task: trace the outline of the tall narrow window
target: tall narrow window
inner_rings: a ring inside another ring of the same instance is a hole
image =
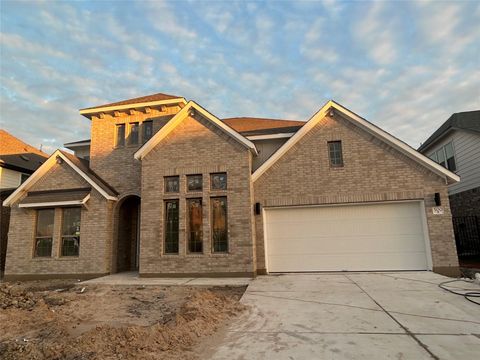
[[[341,141],[330,141],[332,142],[328,142],[329,158],[331,167],[342,167],[343,165],[343,161],[342,146]]]
[[[116,146],[124,146],[125,144],[125,124],[117,124],[116,127]]]
[[[202,191],[203,185],[203,180],[202,175],[188,175],[187,178],[187,190],[190,191]]]
[[[142,123],[143,133],[143,142],[145,142],[149,140],[152,137],[153,133],[153,121],[145,121]]]
[[[179,251],[179,200],[169,200],[165,202],[165,254],[177,254]]]
[[[447,167],[450,171],[456,171],[456,165],[454,156],[453,147],[453,146],[451,142],[447,144],[446,144],[444,148],[445,150],[446,161]]]
[[[37,219],[35,239],[35,251],[34,253],[35,257],[50,257],[52,252],[53,231],[54,225],[54,209],[42,209],[37,211]]]
[[[79,254],[80,231],[81,217],[81,208],[78,207],[74,208],[67,208],[63,209],[62,220],[62,241],[61,256],[78,256]]]
[[[194,253],[201,253],[203,250],[203,239],[202,226],[203,222],[202,213],[202,199],[187,199],[188,219],[188,248],[189,252]]]
[[[438,162],[441,166],[446,167],[446,162],[445,155],[443,147],[441,149],[437,151]]]
[[[227,197],[216,197],[211,199],[212,233],[213,252],[228,252],[228,241],[227,218]]]
[[[139,125],[136,121],[135,123],[130,123],[129,125],[130,129],[129,138],[129,145],[134,145],[138,144],[139,140]]]

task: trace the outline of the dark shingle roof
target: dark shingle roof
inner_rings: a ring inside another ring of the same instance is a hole
[[[232,118],[221,119],[224,123],[232,128],[236,131],[241,133],[255,131],[270,129],[280,129],[286,127],[301,127],[306,123],[303,121],[290,120],[272,119],[265,118],[243,117],[236,117]]]
[[[43,191],[32,191],[27,194],[27,196],[20,201],[20,204],[25,204],[44,203],[64,201],[75,201],[82,200],[91,192],[91,188],[80,188],[78,189],[66,189]]]
[[[176,99],[181,97],[178,96],[161,93],[155,93],[157,94],[153,94],[145,96],[129,99],[111,103],[104,104],[92,107],[81,109],[82,110],[86,110],[95,109],[101,107],[105,107],[125,105],[157,101]]]
[[[417,150],[421,152],[427,148],[437,140],[442,137],[445,133],[451,129],[461,129],[469,131],[480,132],[480,110],[475,110],[477,111],[472,111],[455,113],[436,130]]]
[[[16,154],[0,155],[0,166],[5,168],[9,168],[14,170],[31,174],[47,160],[47,158],[38,154],[34,153],[19,153],[21,154]]]

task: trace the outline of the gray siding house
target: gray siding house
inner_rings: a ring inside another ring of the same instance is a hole
[[[432,134],[417,150],[461,177],[461,182],[450,185],[448,190],[459,257],[466,256],[480,256],[480,110],[465,112],[455,113]]]

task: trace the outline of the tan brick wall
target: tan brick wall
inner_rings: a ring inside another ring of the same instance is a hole
[[[252,199],[250,175],[251,171],[251,154],[248,150],[230,137],[224,134],[204,119],[197,117],[198,121],[191,118],[186,119],[153,150],[142,161],[141,243],[140,264],[140,273],[144,275],[153,274],[181,274],[202,273],[230,274],[253,273],[255,269],[253,250],[252,221]],[[226,195],[228,200],[228,212],[229,254],[212,254],[210,223],[210,196]],[[200,255],[196,254],[187,254],[186,243],[186,201],[188,197],[202,198],[203,212],[203,229],[204,253]],[[168,198],[180,198],[180,218],[179,255],[163,255],[164,234],[163,236],[164,201]],[[228,180],[228,191],[210,191],[210,175],[214,172],[227,172]],[[186,174],[203,174],[203,193],[186,193]],[[176,195],[164,194],[164,176],[180,175],[180,193]]]
[[[87,203],[89,209],[82,209],[81,220],[80,252],[79,257],[60,257],[61,235],[61,220],[62,210],[59,208],[55,210],[54,233],[51,258],[33,258],[36,218],[36,210],[19,208],[17,203],[11,209],[11,215],[5,275],[7,278],[22,275],[39,276],[45,274],[63,275],[70,274],[103,274],[109,272],[112,236],[112,213],[113,203],[108,201],[97,192],[92,190],[90,199]],[[64,163],[60,165],[56,164],[51,170],[32,187],[31,191],[65,189],[84,187],[90,186],[84,180],[67,165]]]
[[[180,108],[177,106],[165,106],[162,111],[157,109],[153,109],[148,113],[132,110],[132,112],[119,112],[118,116],[110,115],[105,115],[104,118],[93,117],[91,121],[91,137],[90,160],[90,167],[104,180],[116,189],[121,195],[126,194],[140,194],[140,185],[141,165],[139,161],[135,160],[133,155],[140,147],[143,144],[141,122],[153,119],[153,132],[155,133],[167,119],[178,112]],[[116,148],[115,144],[116,128],[117,124],[126,124],[126,132],[128,137],[128,124],[132,122],[137,122],[140,124],[139,141],[139,145],[127,145]],[[163,116],[167,117],[162,119]]]
[[[458,266],[447,189],[444,180],[367,133],[337,115],[335,119],[326,117],[254,183],[255,202],[260,202],[264,207],[315,204],[329,204],[359,202],[418,199],[424,199],[425,203],[434,270],[444,268],[454,268]],[[262,215],[255,216],[256,234],[257,266],[260,271],[265,269],[264,235]],[[344,168],[329,168],[327,141],[342,140]],[[445,215],[432,215],[434,192],[441,192],[442,204],[445,210]]]

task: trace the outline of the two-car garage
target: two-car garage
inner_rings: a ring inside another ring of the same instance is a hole
[[[342,271],[418,270],[426,270],[431,268],[430,253],[424,210],[421,201],[399,202],[329,206],[283,207],[264,208],[264,217],[267,271],[272,272]]]

